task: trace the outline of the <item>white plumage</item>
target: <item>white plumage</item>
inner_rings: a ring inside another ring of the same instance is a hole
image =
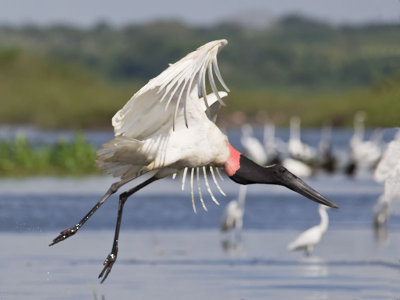
[[[303,162],[292,158],[285,158],[282,163],[282,165],[297,176],[304,178],[310,177],[312,174],[312,168]]]
[[[207,171],[211,173],[214,181],[218,184],[212,167],[222,167],[229,155],[228,141],[226,137],[214,123],[218,109],[222,103],[222,98],[228,94],[224,92],[218,92],[216,86],[214,78],[214,72],[221,84],[229,92],[219,72],[216,56],[219,50],[227,44],[227,40],[219,40],[205,44],[179,61],[171,65],[158,76],[152,79],[131,98],[121,110],[116,113],[112,120],[116,137],[105,145],[97,152],[98,156],[97,163],[101,169],[115,177],[120,177],[124,180],[131,180],[147,172],[156,171],[156,177],[161,178],[189,168],[190,170],[191,191],[194,211],[194,190],[193,180],[197,178],[197,186],[199,191],[199,172],[207,178]],[[213,93],[206,95],[206,74]],[[207,180],[207,188],[213,200],[217,202],[210,189]],[[200,192],[201,204],[206,209]]]
[[[283,160],[282,164],[286,168],[291,172],[298,176],[303,178],[311,176],[313,172],[312,168],[305,163],[311,161],[315,157],[316,151],[311,147],[307,145],[301,141],[300,126],[300,117],[292,117],[290,121],[290,137],[288,143],[288,150],[291,156],[291,157]]]
[[[243,224],[243,218],[245,209],[244,204],[245,206],[245,201],[247,189],[247,185],[240,185],[238,199],[230,201],[225,208],[222,218],[221,227],[221,231],[225,232],[230,230],[235,229],[238,234],[240,234]]]
[[[377,228],[386,223],[389,217],[391,204],[394,201],[400,200],[400,129],[399,132],[393,141],[390,142],[385,153],[376,168],[374,173],[374,177],[377,182],[384,183],[384,192],[379,198],[373,209],[374,215],[374,224]]]
[[[267,161],[267,155],[263,145],[254,135],[253,130],[250,124],[244,124],[241,129],[242,130],[241,143],[245,150],[245,153],[253,160],[257,163],[261,165],[265,165]]]
[[[311,254],[315,245],[319,243],[322,237],[328,229],[329,218],[326,210],[327,206],[319,205],[318,211],[321,219],[320,224],[312,227],[308,229],[299,235],[293,242],[288,245],[288,250],[292,251],[297,250],[302,250],[304,249],[307,255]]]
[[[375,139],[364,140],[364,131],[365,133],[364,123],[366,116],[365,112],[361,111],[355,114],[354,119],[354,133],[350,141],[351,157],[355,164],[357,169],[362,170],[367,170],[373,167],[378,161],[382,154],[382,147],[380,143],[380,135],[378,134]]]
[[[219,107],[223,104],[222,98],[227,94],[217,90],[214,75],[225,89],[229,91],[220,74],[217,63],[217,52],[228,43],[225,39],[205,44],[169,67],[139,90],[111,120],[114,127],[115,138],[102,146],[98,152],[97,163],[102,170],[116,177],[120,177],[120,181],[114,183],[88,213],[75,225],[62,231],[49,245],[53,245],[75,234],[108,198],[124,185],[143,174],[150,173],[147,179],[128,190],[120,194],[117,219],[112,249],[104,262],[104,267],[99,276],[104,282],[117,258],[119,235],[124,204],[129,197],[146,186],[162,178],[182,172],[182,188],[184,188],[186,176],[190,173],[190,185],[193,208],[196,212],[194,197],[194,182],[197,181],[197,193],[203,208],[207,209],[203,199],[200,180],[201,172],[204,177],[204,184],[213,201],[218,204],[213,194],[208,181],[208,174],[210,174],[218,190],[224,194],[217,182],[214,170],[223,167],[226,174],[234,181],[241,184],[259,183],[283,185],[305,196],[314,201],[334,207],[338,207],[281,166],[261,167],[244,156],[230,145],[227,136],[214,124]],[[206,93],[206,80],[212,91],[211,95]]]
[[[302,160],[307,161],[314,159],[316,154],[316,150],[312,147],[302,142],[301,140],[300,117],[292,117],[290,121],[290,138],[288,144],[288,149],[293,158]]]

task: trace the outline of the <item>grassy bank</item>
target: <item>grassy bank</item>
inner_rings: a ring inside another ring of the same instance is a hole
[[[380,81],[368,88],[363,87],[341,90],[343,89],[331,89],[308,91],[300,89],[294,89],[288,90],[275,88],[258,90],[235,90],[234,88],[228,98],[228,107],[222,111],[226,119],[235,110],[240,110],[244,112],[249,116],[251,121],[256,121],[259,113],[263,115],[258,122],[262,122],[265,116],[275,121],[275,123],[283,126],[287,126],[291,116],[296,115],[300,116],[302,120],[302,125],[310,127],[319,127],[328,122],[339,127],[351,127],[353,124],[353,119],[355,112],[362,110],[367,113],[367,118],[366,122],[367,126],[376,127],[396,127],[400,126],[400,116],[398,112],[400,111],[400,76]]]
[[[26,139],[24,135],[19,134],[12,140],[6,140],[0,141],[0,176],[17,176],[40,175],[84,175],[99,172],[94,163],[96,156],[94,147],[85,140],[83,134],[77,134],[72,142],[61,140],[51,145],[45,144],[34,146]]]
[[[159,22],[115,28],[106,24],[84,29],[62,26],[39,27],[29,26],[18,28],[0,26],[0,124],[29,124],[44,128],[65,128],[72,129],[111,128],[110,118],[142,85],[165,69],[168,65],[207,41],[224,37],[229,40],[229,45],[223,49],[219,58],[220,68],[226,82],[232,91],[227,100],[228,105],[221,113],[222,120],[228,125],[233,112],[244,111],[252,122],[261,112],[274,119],[279,126],[287,126],[289,117],[294,114],[299,115],[304,126],[320,126],[328,120],[338,126],[350,126],[355,111],[364,110],[368,113],[367,126],[399,126],[400,68],[400,24],[333,27],[318,21],[292,16],[278,21],[274,26],[257,30],[233,24],[221,24],[206,28],[194,28],[178,22]]]
[[[3,50],[0,54],[0,97],[1,101],[0,122],[4,124],[29,124],[44,128],[67,128],[72,129],[111,128],[111,118],[140,87],[144,82],[121,83],[109,82],[81,66],[45,59],[39,55],[22,52],[16,49]],[[260,88],[242,88],[231,86],[232,93],[230,93],[227,101],[228,105],[221,113],[221,117],[229,124],[232,113],[236,111],[243,111],[249,116],[249,120],[254,121],[256,116],[260,111],[273,118],[278,125],[286,126],[290,116],[295,114],[300,116],[304,126],[322,126],[327,120],[338,126],[351,126],[354,113],[359,110],[364,110],[368,113],[367,126],[400,126],[400,115],[396,112],[400,111],[400,75],[376,81],[372,87],[317,87],[313,89],[290,86],[272,86]]]

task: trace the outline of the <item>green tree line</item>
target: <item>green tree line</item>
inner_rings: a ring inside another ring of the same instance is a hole
[[[371,125],[396,126],[400,119],[394,111],[399,111],[400,67],[400,24],[382,24],[359,26],[334,26],[297,16],[287,16],[265,29],[254,29],[231,23],[220,24],[212,27],[192,27],[179,22],[156,22],[148,24],[113,27],[103,23],[87,29],[59,25],[48,27],[26,26],[17,28],[0,26],[0,99],[2,106],[0,113],[0,123],[29,123],[44,127],[65,127],[76,128],[103,127],[110,123],[109,119],[141,85],[190,51],[210,40],[225,38],[230,42],[219,57],[220,68],[226,81],[232,90],[228,107],[221,113],[226,120],[233,111],[243,110],[252,117],[260,111],[266,111],[268,116],[298,114],[303,117],[305,125],[315,126],[330,118],[335,125],[349,125],[355,110],[364,109],[369,114],[368,121]]]

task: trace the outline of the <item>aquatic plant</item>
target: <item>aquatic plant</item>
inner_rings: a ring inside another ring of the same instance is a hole
[[[77,133],[72,141],[67,141],[64,139],[59,139],[55,144],[45,144],[33,145],[26,137],[23,133],[18,133],[13,140],[0,140],[0,176],[50,175],[81,175],[99,172],[94,162],[96,157],[95,151],[95,147],[87,141],[83,133]]]

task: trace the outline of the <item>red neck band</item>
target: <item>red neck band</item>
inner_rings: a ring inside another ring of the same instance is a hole
[[[228,142],[230,153],[229,157],[224,166],[225,170],[225,171],[229,177],[233,176],[240,167],[240,157],[241,153],[231,146],[232,145]]]

